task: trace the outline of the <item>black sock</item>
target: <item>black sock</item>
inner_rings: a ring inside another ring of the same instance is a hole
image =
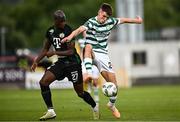
[[[51,97],[51,91],[49,87],[50,86],[45,86],[40,83],[41,93],[42,96],[48,109],[53,108]]]
[[[82,99],[94,108],[96,105],[95,101],[93,99],[89,93],[85,91],[84,90],[83,94],[82,98],[84,98]],[[80,95],[80,97],[81,97],[81,96]]]

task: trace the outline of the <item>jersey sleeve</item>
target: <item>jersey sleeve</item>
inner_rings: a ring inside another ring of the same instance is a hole
[[[47,29],[45,36],[48,40],[50,38],[49,31]]]
[[[83,26],[83,28],[84,26],[86,30],[90,30],[88,29],[92,28],[92,22],[91,24],[90,20],[89,20],[85,22]]]
[[[120,24],[120,20],[117,18],[111,17],[110,20],[111,26],[112,24],[111,29],[113,29],[116,25]]]
[[[121,21],[121,19],[119,18],[115,18],[118,20],[118,24],[122,24]]]
[[[45,36],[49,41],[51,37],[51,36],[54,31],[54,29],[50,27],[51,28],[47,29]]]
[[[114,26],[119,24],[120,22],[121,21],[117,18],[111,18],[113,22]]]

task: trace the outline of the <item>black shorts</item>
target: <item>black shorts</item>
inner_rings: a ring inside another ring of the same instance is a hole
[[[55,75],[57,81],[58,80],[63,80],[66,76],[70,82],[71,81],[74,84],[79,84],[83,82],[82,71],[81,64],[73,63],[65,63],[61,61],[57,61],[56,63],[50,66],[47,70],[51,72]]]

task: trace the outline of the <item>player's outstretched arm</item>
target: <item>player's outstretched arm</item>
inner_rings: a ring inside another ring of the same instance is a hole
[[[69,42],[70,41],[75,37],[86,30],[86,28],[82,26],[80,26],[80,27],[73,31],[69,36],[64,38],[64,39],[61,40],[62,43]]]
[[[143,21],[141,17],[137,16],[136,18],[118,18],[120,19],[120,23],[130,23],[141,24]]]

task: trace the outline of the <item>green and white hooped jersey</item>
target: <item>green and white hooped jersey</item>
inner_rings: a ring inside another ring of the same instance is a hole
[[[111,17],[109,18],[108,19],[105,23],[102,24],[98,23],[97,19],[97,15],[96,17],[91,18],[83,25],[86,29],[86,39],[85,44],[91,44],[93,47],[93,51],[95,52],[107,54],[108,52],[108,38],[110,34],[110,32],[113,28],[113,27],[121,22],[118,21],[120,21],[119,19]]]

